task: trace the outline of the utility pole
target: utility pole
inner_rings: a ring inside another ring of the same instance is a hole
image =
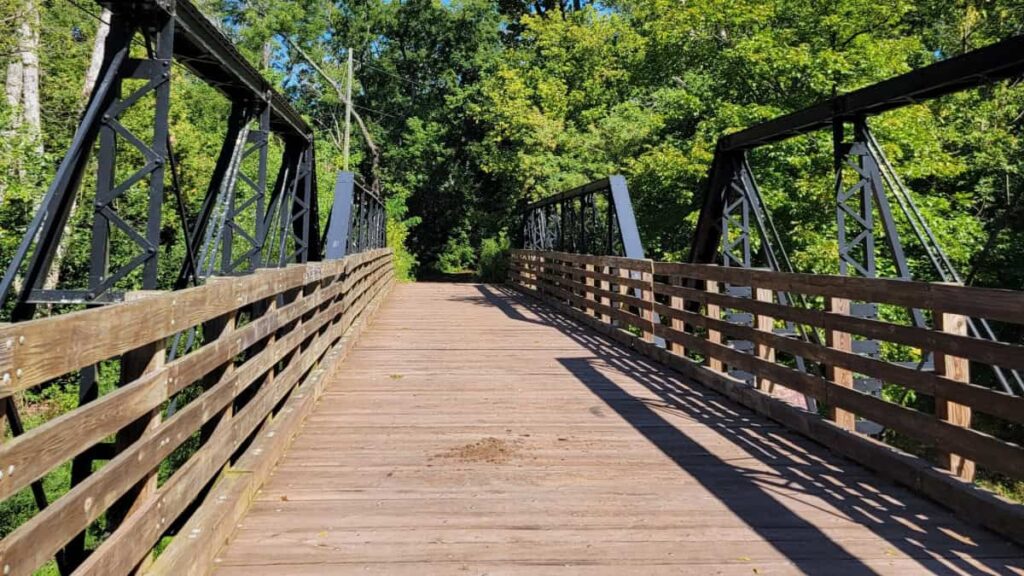
[[[346,107],[346,115],[344,139],[344,170],[349,172],[350,142],[352,103],[353,67],[353,58],[352,49],[348,48],[347,80],[346,87],[347,92],[345,101]]]

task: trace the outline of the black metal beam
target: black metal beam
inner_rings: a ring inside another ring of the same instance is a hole
[[[302,117],[289,103],[238,51],[227,37],[214,26],[190,0],[96,0],[115,14],[120,13],[136,18],[151,13],[155,23],[168,14],[174,18],[175,32],[174,58],[203,80],[218,89],[232,102],[259,102],[269,101],[271,110],[271,130],[278,134],[299,136],[307,140],[312,139],[312,130]]]
[[[607,190],[611,188],[610,178],[603,178],[579,187],[549,196],[530,204],[523,209],[523,212],[529,212],[542,207],[558,203],[570,198]]]
[[[718,144],[720,151],[746,150],[798,135],[826,128],[836,119],[853,119],[858,116],[871,115],[971,88],[1024,74],[1024,36],[1017,36],[1004,41],[897,76],[821,103],[762,123],[733,134],[722,137]]]

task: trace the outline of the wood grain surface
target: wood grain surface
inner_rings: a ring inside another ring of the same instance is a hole
[[[1022,550],[989,532],[963,523],[947,510],[834,455],[821,446],[569,320],[536,301],[501,288],[480,284],[422,284],[398,285],[329,382],[320,401],[215,562],[216,574],[630,574],[1024,574]]]

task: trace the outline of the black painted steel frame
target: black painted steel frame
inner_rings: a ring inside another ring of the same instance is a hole
[[[690,261],[701,263],[721,262],[725,265],[793,271],[758,189],[746,157],[750,149],[828,127],[833,127],[836,211],[841,274],[875,277],[877,273],[876,259],[880,248],[876,232],[879,228],[899,278],[912,278],[890,200],[894,199],[932,264],[939,279],[950,282],[962,281],[867,126],[867,116],[1023,74],[1024,70],[1024,36],[1019,36],[879,83],[720,138],[710,173],[701,212],[690,251]],[[1024,380],[1019,373],[992,367],[999,384],[1005,392],[1024,393]],[[994,333],[984,319],[970,319],[969,331],[973,336],[994,340]],[[877,317],[877,306],[853,303],[852,314],[863,317]],[[856,352],[878,356],[877,342],[854,341]],[[875,381],[857,381],[859,389],[878,394],[882,383]],[[910,310],[914,323],[923,327],[927,322],[921,310]],[[931,358],[914,365],[921,369],[932,369]],[[792,296],[779,293],[779,300],[788,300]]]
[[[626,256],[632,258],[644,258],[643,249],[636,224],[631,201],[624,177],[617,175],[606,178],[551,196],[530,204],[521,211],[521,236],[518,244],[525,249],[554,250],[584,254]]]
[[[642,260],[645,256],[625,176],[613,175],[543,199],[526,206],[520,213],[522,225],[518,245],[524,249],[537,250],[554,250],[582,254],[620,256]],[[655,344],[665,347],[663,338],[655,336]],[[653,320],[659,322],[658,314],[654,313]],[[633,272],[633,278],[640,278],[639,273]]]
[[[227,133],[200,212],[191,223],[185,217],[187,253],[176,283],[178,289],[212,273],[233,274],[264,266],[319,259],[320,254],[312,132],[307,124],[189,1],[142,0],[131,2],[101,2],[112,10],[110,31],[97,84],[71,144],[0,285],[0,304],[7,302],[19,273],[24,272],[12,319],[29,319],[38,303],[76,303],[99,304],[121,298],[115,290],[118,283],[136,274],[141,289],[156,289],[164,184],[168,171],[175,178],[168,123],[172,62],[178,61],[233,102]],[[98,140],[98,163],[88,287],[78,290],[44,290],[43,283],[51,266],[92,151]],[[127,222],[116,207],[130,189],[148,181],[149,192],[144,225]],[[124,112],[153,97],[152,140],[145,141],[119,121]],[[266,196],[268,144],[273,133],[285,142],[285,158],[269,203]],[[137,250],[125,262],[111,262],[111,234],[124,236]],[[124,164],[128,148],[144,162],[122,178],[114,170]],[[131,58],[130,49],[138,34],[146,40],[146,58]],[[280,216],[276,236],[267,237],[275,207]],[[142,86],[123,95],[125,82],[142,80]],[[253,154],[256,159],[252,175],[242,168]],[[207,263],[198,262],[200,245],[206,252]],[[209,226],[212,217],[217,215],[216,226]],[[266,247],[272,240],[278,250]]]
[[[385,247],[387,217],[385,204],[376,194],[357,182],[353,172],[343,171],[338,173],[334,193],[334,202],[332,206],[326,238],[324,242],[326,258],[331,260],[366,251]]]
[[[245,273],[260,267],[321,259],[313,131],[287,102],[232,45],[188,0],[97,0],[112,11],[110,29],[98,81],[63,160],[0,283],[0,306],[6,303],[22,274],[12,313],[12,321],[31,319],[39,303],[78,303],[95,306],[121,299],[121,285],[150,290],[158,288],[158,262],[166,178],[170,175],[185,238],[186,254],[173,287],[182,288],[209,276]],[[189,218],[181,197],[169,129],[170,89],[174,62],[183,66],[223,94],[233,104],[226,133],[200,212]],[[97,161],[96,193],[91,205],[93,210],[88,287],[75,290],[43,289],[95,148]],[[91,474],[94,461],[112,458],[117,449],[103,442],[75,457],[70,477],[73,487]],[[61,573],[71,572],[86,556],[83,533],[71,541],[57,558]],[[118,210],[118,205],[140,196],[134,191],[145,184],[145,222],[129,222]],[[120,121],[127,111],[151,100],[152,113],[144,130],[135,132]],[[79,392],[80,405],[98,398],[97,367],[81,370]],[[271,138],[277,136],[284,144],[282,165],[268,194],[268,155]],[[0,397],[15,436],[24,433],[14,402]],[[113,261],[110,247],[116,235],[133,248],[130,258]],[[40,481],[31,485],[38,507],[48,506]],[[142,37],[146,57],[134,58],[130,48]],[[124,176],[116,172],[138,156],[143,159]],[[189,348],[197,335],[194,330],[188,334]],[[176,354],[178,338],[169,354]]]
[[[357,183],[352,204],[352,222],[348,237],[350,249],[349,254],[353,254],[386,247],[386,209],[384,203],[379,197]]]

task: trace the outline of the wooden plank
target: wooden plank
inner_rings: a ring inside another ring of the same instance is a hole
[[[600,280],[604,280],[638,289],[649,288],[649,281],[639,278],[634,278],[630,275],[614,275],[594,270],[581,269],[574,266],[561,263],[557,261],[549,261],[548,266],[557,273],[566,274],[575,274],[581,277],[586,278]],[[582,264],[582,266],[594,266],[591,264]]]
[[[728,295],[707,293],[691,288],[658,283],[655,288],[660,294],[675,295],[705,303],[715,303],[723,307],[740,309],[755,313],[763,313],[779,319],[840,331],[928,350],[942,349],[959,356],[964,356],[976,361],[1010,368],[1017,367],[1024,369],[1024,346],[985,340],[968,336],[945,333],[882,321],[784,305],[760,302]]]
[[[82,565],[81,572],[87,574],[100,574],[121,573],[154,544],[170,520],[180,514],[192,500],[200,489],[213,477],[236,449],[259,426],[271,409],[299,383],[298,378],[317,362],[339,337],[342,331],[340,325],[335,324],[330,332],[303,353],[302,357],[276,376],[269,386],[264,386],[259,392],[230,423],[230,427],[221,427],[215,433],[216,440],[211,440],[201,453],[194,455],[161,489],[160,494],[148,502],[148,507],[129,519],[131,524],[113,535]],[[206,538],[211,537],[201,531],[195,532],[196,523],[189,523],[183,532],[186,536],[172,549],[196,550],[186,545],[200,536]],[[315,378],[306,382],[309,386],[303,394],[293,396],[290,410],[315,396],[309,393],[316,385]],[[336,317],[343,304],[339,301],[334,303],[329,312],[317,318],[317,326],[332,317]],[[247,452],[250,459],[261,457],[262,450],[260,442],[255,442]],[[149,570],[158,570],[169,561],[162,556]],[[223,504],[217,495],[207,502]],[[286,419],[281,422],[296,424],[295,420]],[[316,326],[309,325],[306,330],[316,331]],[[169,550],[172,559],[178,554]],[[233,479],[226,485],[235,486]],[[301,335],[302,329],[296,331],[296,335]],[[288,428],[285,435],[293,430]]]
[[[260,434],[207,499],[206,503],[181,531],[189,537],[175,539],[147,573],[156,574],[202,574],[206,572],[216,554],[233,531],[238,521],[312,409],[320,395],[313,390],[322,385],[324,380],[332,375],[337,366],[351,350],[356,339],[369,322],[373,312],[387,294],[390,282],[384,274],[373,284],[376,289],[366,316],[361,315],[359,319],[325,358],[323,369],[303,384],[304,394],[294,394],[287,402],[280,416],[274,420],[265,432]]]
[[[18,471],[17,475],[8,474],[0,479],[0,499],[6,498],[45,475],[48,471],[155,408],[172,396],[214,369],[314,307],[319,302],[311,300],[290,305],[249,324],[236,332],[232,339],[209,344],[159,369],[147,373],[135,381],[84,406],[45,423],[0,447],[0,461]],[[332,297],[344,287],[338,285],[325,293],[325,297]]]
[[[656,273],[666,275],[675,274],[697,279],[706,279],[743,285],[758,285],[772,290],[890,304],[914,308],[935,309],[970,316],[1024,324],[1024,293],[1017,291],[891,279],[789,273],[704,265],[658,263]]]
[[[935,400],[936,417],[957,426],[971,428],[972,410],[970,406],[953,402],[940,395],[936,395]],[[934,357],[935,369],[937,374],[959,382],[970,382],[968,360],[940,352],[936,352]],[[960,455],[946,450],[940,445],[939,459],[940,465],[966,481],[974,481],[975,463]],[[936,330],[957,334],[967,334],[967,319],[960,315],[949,314],[941,311],[934,311]]]
[[[155,372],[164,366],[166,357],[165,341],[161,340],[150,343],[124,355],[121,361],[121,387],[149,373]],[[107,513],[107,525],[109,530],[115,530],[124,517],[136,509],[140,503],[157,490],[157,475],[151,472],[111,506]],[[115,441],[115,451],[119,454],[134,442],[142,438],[148,430],[156,429],[161,421],[161,414],[158,408],[150,411],[118,432]],[[151,297],[160,293],[146,292],[133,292],[126,295],[126,301]]]
[[[590,264],[586,264],[584,270],[584,281],[588,288],[596,286],[596,282],[593,276],[586,274],[588,273],[592,274],[595,273],[594,265]],[[587,289],[584,293],[584,298],[589,301],[593,301],[596,300],[596,294],[592,289]],[[595,312],[591,306],[584,309],[588,314],[593,315]]]
[[[920,458],[902,452],[870,438],[841,428],[815,414],[796,409],[786,403],[770,397],[725,374],[709,370],[694,362],[648,344],[630,334],[617,330],[595,319],[585,317],[557,303],[549,302],[551,306],[579,322],[649,357],[658,361],[745,406],[811,438],[833,451],[866,466],[880,474],[948,506],[963,518],[987,527],[1020,544],[1024,544],[1024,507],[1009,501],[931,466]],[[542,294],[517,286],[523,293],[542,299]]]
[[[342,303],[338,301],[334,306],[251,359],[234,372],[226,371],[211,389],[159,427],[146,429],[138,440],[126,446],[122,453],[59,500],[21,526],[0,543],[0,561],[11,574],[29,573],[116,501],[130,491],[135,484],[155,471],[161,460],[204,423],[227,407],[234,398],[287,353],[294,349],[341,313]],[[309,298],[308,306],[275,311],[275,314],[251,323],[228,339],[233,344],[203,359],[197,364],[208,368],[214,358],[224,362],[245,349],[240,334],[245,330],[254,344],[258,335],[276,327],[276,322],[286,315],[316,309],[319,298]],[[189,383],[173,383],[174,368],[196,364],[203,355],[198,351],[183,358],[181,364],[162,369],[157,364],[147,368],[147,375],[128,386],[103,398],[124,399],[129,393],[152,392],[153,387],[135,386],[152,378],[161,385],[157,398],[168,398],[168,387],[180,389]],[[294,380],[312,365],[330,342],[322,338],[296,361],[285,372]],[[33,440],[54,440],[51,432],[70,429],[59,419],[36,429],[48,433],[31,436]],[[323,276],[320,267],[314,266],[283,275],[275,274],[270,277],[289,278],[297,273],[315,282]],[[344,286],[339,284],[323,291],[322,298],[334,298]],[[135,498],[126,511],[141,510],[141,498]],[[155,352],[149,358],[162,357],[163,347],[154,343]],[[232,300],[232,304],[246,303],[247,292]],[[167,524],[155,523],[151,526],[162,533]],[[140,408],[136,405],[123,414],[135,414]],[[222,350],[234,350],[231,356],[221,356]],[[13,443],[1,448],[9,455]],[[231,282],[214,282],[213,289]],[[276,404],[276,400],[264,407],[268,410]],[[93,409],[92,404],[75,412]],[[153,404],[150,400],[145,406],[152,410]],[[79,418],[76,412],[65,416]],[[154,500],[153,496],[145,499],[149,504]],[[145,299],[147,303],[162,296]],[[202,483],[193,485],[197,491]],[[25,442],[15,448],[25,448]],[[209,346],[217,350],[217,343]]]
[[[653,271],[653,264],[649,270],[642,272],[639,276],[644,285],[642,289],[636,292],[644,305],[640,310],[641,315],[645,321],[642,332],[644,340],[650,342],[654,342],[655,338],[654,331],[655,330],[654,321],[655,316],[653,312],[654,297],[653,284],[654,280]],[[648,265],[651,262],[647,261]]]
[[[823,363],[828,366],[835,366],[900,385],[933,396],[937,394],[968,405],[979,411],[1002,417],[1015,422],[1021,421],[1022,415],[1013,411],[1015,404],[1002,402],[1004,395],[983,387],[961,383],[941,375],[922,371],[857,354],[781,336],[757,332],[747,327],[705,317],[691,312],[675,310],[659,305],[655,310],[667,317],[677,317],[685,319],[695,325],[714,329],[732,337],[764,343],[782,351]]]
[[[757,330],[770,334],[774,332],[774,320],[771,316],[763,314],[755,314],[755,325]],[[755,343],[758,357],[768,362],[775,363],[775,348],[764,342]],[[754,297],[757,301],[766,302],[774,302],[774,293],[770,290],[758,287],[754,287]],[[755,374],[755,385],[759,390],[770,394],[772,389],[772,381],[760,375]]]
[[[676,332],[670,328],[658,326],[658,334],[681,339],[690,347],[718,357],[726,364],[785,383],[786,387],[863,416],[895,430],[903,432],[927,444],[958,449],[987,466],[1015,477],[1024,477],[1024,451],[1021,447],[980,432],[955,426],[927,415],[845,387],[818,376],[801,372],[782,365],[767,362],[757,357],[739,352],[727,347]],[[723,323],[717,325],[753,339],[758,338],[774,342],[778,349],[802,350],[812,353],[838,353],[827,348],[816,347],[799,341],[757,334],[751,328]]]
[[[989,318],[1024,324],[1024,293],[1018,291],[971,287],[947,284],[873,278],[788,273],[708,265],[658,262],[655,266],[655,274],[663,276],[681,276],[697,280],[711,280],[745,286],[757,285],[771,290],[850,299],[929,309],[937,309],[973,317]],[[645,269],[644,261],[615,257],[595,257],[553,252],[539,252],[539,254],[578,263],[602,264],[640,271]]]
[[[705,364],[712,370],[719,372],[724,372],[725,368],[723,363],[720,358],[715,355],[713,351],[718,348],[713,346],[711,349],[705,348],[701,350],[705,355]],[[709,303],[705,305],[705,313],[707,317],[716,320],[721,318],[721,309],[717,304]],[[722,334],[718,331],[709,329],[707,333],[707,341],[713,345],[722,345]],[[717,282],[708,280],[705,284],[705,291],[710,294],[718,293],[720,288]],[[693,348],[692,344],[686,346]]]
[[[669,349],[675,354],[686,357],[686,348],[681,343],[674,341],[669,341]],[[679,310],[686,309],[686,301],[682,298],[674,295],[670,297],[670,307]],[[677,318],[671,318],[670,321],[672,328],[680,332],[686,332],[686,325],[684,320]],[[669,281],[673,284],[677,284],[681,281],[679,277],[671,277]],[[657,282],[655,285],[657,290]]]
[[[826,331],[826,345],[831,348],[844,353],[852,354],[852,338],[849,333],[830,329]],[[854,385],[854,376],[852,371],[833,364],[826,364],[826,377],[840,386],[852,389]],[[841,428],[851,431],[855,429],[855,414],[838,407],[830,406],[830,418]],[[839,315],[850,315],[850,301],[846,299],[834,298],[828,298],[828,308],[831,313]]]
[[[695,338],[669,329],[658,327],[658,335],[690,342],[688,346],[701,350],[710,356],[756,374],[767,374],[786,381],[787,386],[840,407],[850,409],[894,429],[907,433],[927,443],[961,446],[967,453],[978,457],[987,465],[1017,477],[1024,473],[1024,462],[1020,448],[980,433],[958,434],[957,428],[929,419],[924,415],[842,387],[838,388],[832,382],[751,357],[712,342],[702,342]],[[709,333],[726,331],[757,342],[770,342],[782,349],[816,359],[824,358],[831,360],[842,353],[825,348],[819,348],[806,343],[757,332],[749,328],[682,312],[677,313],[688,315],[696,324],[709,327]],[[840,356],[849,364],[856,360],[864,362],[879,362],[850,354]],[[914,375],[930,376],[914,371]]]
[[[780,346],[787,346],[787,351],[872,376],[898,383],[929,395],[939,393],[959,402],[973,406],[975,410],[1015,422],[1024,422],[1024,397],[1011,395],[978,385],[957,382],[941,376],[854,354],[842,354],[814,347],[810,344],[779,338],[774,340]],[[860,319],[829,312],[830,320],[816,324],[809,315],[827,314],[817,311],[804,310],[773,304],[769,306],[755,300],[731,297],[720,294],[708,294],[682,287],[679,292],[693,299],[709,303],[719,303],[732,308],[749,312],[771,314],[775,317],[824,327],[828,330],[847,333],[848,327],[851,331],[861,322],[884,324],[880,322]],[[657,307],[659,313],[668,317],[691,317],[687,311],[678,311],[664,307]],[[935,331],[909,327],[897,327],[891,324],[887,326],[925,334],[940,334]],[[737,335],[732,325],[723,325],[722,329],[731,335]],[[937,339],[926,336],[919,340],[937,343]],[[906,339],[883,338],[885,340],[898,342]],[[842,321],[844,317],[849,319],[849,327]],[[961,346],[954,346],[953,350],[962,350]],[[939,349],[925,347],[925,351]],[[749,331],[743,333],[745,338],[749,335]]]
[[[233,573],[459,573],[478,569],[492,573],[820,573],[904,574],[948,563],[969,571],[978,563],[1012,572],[1022,561],[1019,549],[965,526],[936,505],[874,477],[857,466],[644,358],[640,353],[673,359],[690,369],[736,385],[731,391],[762,399],[765,411],[789,423],[838,428],[677,356],[588,314],[585,307],[601,305],[567,287],[544,283],[559,309],[613,337],[621,346],[540,305],[489,286],[419,284],[398,286],[359,345],[350,354],[246,516],[239,520],[233,537],[209,570]],[[881,445],[846,433],[829,443],[839,446]]]
[[[11,575],[30,574],[49,559],[67,542],[97,518],[111,505],[147,474],[154,470],[175,448],[183,442],[205,421],[205,417],[224,408],[233,398],[233,380],[227,380],[191,403],[157,429],[150,432],[58,500],[23,524],[0,542],[0,562]]]
[[[8,385],[0,384],[0,396],[7,395],[47,381],[67,373],[125,353],[137,347],[139,342],[152,342],[219,315],[229,306],[242,306],[276,293],[282,285],[299,285],[302,281],[302,270],[295,271],[268,269],[225,283],[171,292],[142,301],[126,302],[43,319],[13,324],[0,330],[0,342],[13,341],[15,348],[7,364],[0,364],[0,381],[4,374],[10,374]],[[134,326],[132,331],[117,329],[124,326]],[[52,354],[54,349],[61,350],[63,354]]]

